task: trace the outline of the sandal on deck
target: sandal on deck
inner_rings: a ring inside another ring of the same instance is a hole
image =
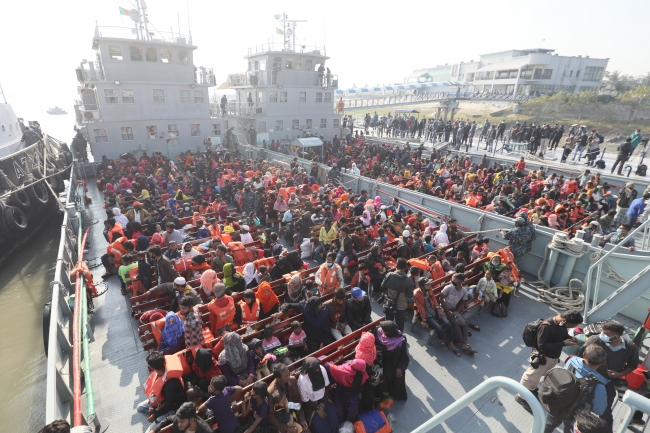
[[[462,350],[469,355],[473,356],[478,351],[474,350],[469,344],[465,346],[461,346]]]
[[[453,353],[458,357],[461,357],[462,356],[459,349],[458,348],[454,348],[456,349],[453,349]]]
[[[480,332],[481,331],[478,325],[474,324],[469,324],[468,326],[472,329],[478,331],[476,332]]]
[[[448,346],[446,342],[442,342],[441,340],[441,345],[442,349],[446,351],[448,350]]]

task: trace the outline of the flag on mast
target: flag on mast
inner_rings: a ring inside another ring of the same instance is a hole
[[[276,28],[276,34],[283,35],[284,35],[284,31],[278,28]]]
[[[120,7],[119,8],[120,15],[128,16],[130,15],[130,11],[124,8]]]

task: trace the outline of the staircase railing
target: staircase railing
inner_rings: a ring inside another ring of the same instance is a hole
[[[510,378],[498,376],[488,379],[470,391],[443,410],[415,429],[410,433],[426,433],[430,431],[435,427],[441,424],[451,417],[483,396],[499,388],[504,388],[520,394],[524,398],[531,408],[533,413],[533,422],[530,433],[543,433],[545,426],[545,412],[541,404],[526,387]]]
[[[616,251],[623,246],[623,242],[620,242],[612,247],[607,253],[603,255],[595,262],[591,265],[587,273],[585,284],[585,304],[583,317],[586,323],[590,314],[598,305],[598,296],[601,283],[601,278],[596,278],[593,284],[593,292],[592,289],[593,271],[597,268],[597,275],[602,275],[602,270],[605,260]],[[629,232],[625,239],[632,239],[633,236],[650,226],[650,218],[638,227]],[[592,308],[590,308],[590,299],[592,302]]]

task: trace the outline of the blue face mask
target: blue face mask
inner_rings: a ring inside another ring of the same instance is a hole
[[[621,233],[622,235],[622,229],[618,228],[616,231],[616,233],[620,235]]]
[[[600,338],[602,342],[609,343],[610,341],[610,337],[605,334],[601,332],[599,335]]]

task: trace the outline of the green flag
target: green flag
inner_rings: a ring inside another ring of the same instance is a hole
[[[129,16],[130,15],[130,11],[121,7],[119,7],[120,16],[121,15]]]
[[[284,31],[280,29],[276,28],[276,34],[283,35],[284,35]]]

